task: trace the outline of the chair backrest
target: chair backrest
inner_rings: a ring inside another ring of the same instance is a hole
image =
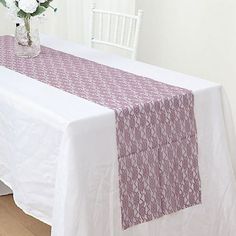
[[[91,27],[91,34],[90,45],[92,48],[96,44],[106,45],[122,49],[130,52],[131,58],[135,60],[136,59],[138,42],[139,38],[141,23],[143,12],[142,10],[139,10],[137,15],[131,15],[119,13],[97,9],[94,4],[92,8]]]

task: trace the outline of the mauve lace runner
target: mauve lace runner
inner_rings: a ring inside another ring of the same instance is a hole
[[[9,36],[2,36],[0,40],[0,65],[83,98],[113,109],[116,115],[116,125],[119,169],[119,179],[122,225],[124,230],[134,225],[149,221],[191,206],[201,204],[200,178],[198,164],[198,155],[197,134],[194,113],[194,98],[191,91],[162,83],[103,65],[42,46],[42,52],[38,57],[31,59],[18,58],[14,55],[13,38]]]

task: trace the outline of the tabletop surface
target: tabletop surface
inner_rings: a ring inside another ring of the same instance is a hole
[[[91,116],[113,112],[107,108],[73,95],[43,83],[30,79],[23,75],[0,66],[0,91],[7,93],[11,93],[12,98],[16,96],[18,100],[26,101],[31,103],[48,112],[48,115],[62,121],[62,123],[85,118]],[[188,89],[193,91],[193,93],[197,93],[202,90],[212,87],[219,86],[219,85],[205,80],[164,69],[151,65],[114,55],[106,53],[77,44],[59,39],[55,37],[45,35],[41,35],[41,44],[68,53],[109,66],[133,73],[139,75],[151,78],[158,81]],[[21,79],[19,84],[19,78]]]

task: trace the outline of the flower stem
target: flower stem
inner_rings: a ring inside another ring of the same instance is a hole
[[[57,10],[57,8],[55,8],[50,5],[48,6],[52,9],[53,9],[54,12],[58,11]]]
[[[31,29],[30,28],[30,18],[29,17],[25,17],[24,20],[25,27],[26,29],[28,42],[28,46],[32,46],[32,41],[30,33]]]

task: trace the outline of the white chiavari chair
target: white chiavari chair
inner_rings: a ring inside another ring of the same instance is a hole
[[[109,11],[101,10],[96,8],[95,3],[92,8],[91,25],[91,31],[90,46],[93,47],[97,44],[104,45],[117,48],[128,51],[130,54],[132,59],[136,60],[138,41],[139,41],[139,37],[143,12],[142,10],[139,10],[137,15],[131,15]]]

